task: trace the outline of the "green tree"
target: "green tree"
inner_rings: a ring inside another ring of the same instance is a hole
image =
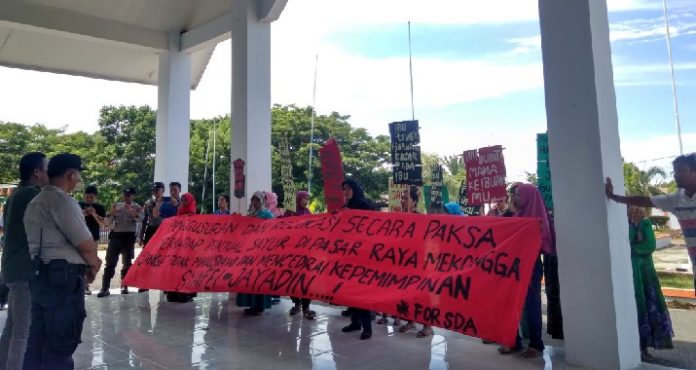
[[[199,211],[203,207],[204,212],[212,212],[213,198],[212,188],[213,180],[212,176],[213,156],[215,154],[215,188],[217,196],[226,192],[229,196],[230,186],[231,155],[230,146],[230,115],[210,119],[194,120],[191,124],[190,158],[189,163],[189,191],[197,198]],[[215,127],[215,146],[213,146],[213,131]],[[206,163],[206,151],[208,151],[208,157]],[[205,187],[205,198],[202,194]]]
[[[624,163],[623,166],[624,178],[627,195],[644,195],[648,196],[653,195],[657,195],[662,193],[658,185],[655,181],[659,179],[663,180],[667,178],[665,171],[658,167],[651,167],[644,171],[640,170],[634,163]]]

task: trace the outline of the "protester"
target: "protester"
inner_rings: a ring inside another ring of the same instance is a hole
[[[506,199],[500,199],[493,203],[490,209],[487,213],[486,216],[502,216],[504,213],[507,207]]]
[[[4,247],[1,262],[2,280],[9,290],[8,294],[9,304],[7,316],[0,340],[0,369],[22,369],[31,320],[31,297],[29,283],[31,276],[31,262],[28,243],[23,219],[28,205],[40,192],[42,187],[48,183],[47,165],[48,161],[45,155],[39,152],[30,152],[21,158],[19,164],[19,174],[20,182],[17,188],[10,195],[3,208]]]
[[[258,316],[262,315],[265,309],[270,308],[272,304],[270,295],[238,293],[236,296],[236,305],[239,307],[247,307],[244,311],[244,315]],[[251,198],[249,207],[247,212],[247,216],[263,219],[272,219],[273,217],[272,213],[264,207],[264,201],[265,197],[263,191],[256,191]]]
[[[672,340],[673,335],[671,319],[665,303],[657,273],[653,264],[652,254],[657,247],[651,221],[646,216],[646,212],[644,208],[629,205],[629,237],[631,248],[631,258],[633,271],[634,289],[637,308],[641,355],[642,362],[652,360],[653,356],[648,352],[648,346],[657,349],[673,349]]]
[[[110,284],[112,279],[115,274],[115,270],[120,255],[122,264],[121,273],[121,280],[122,282],[132,264],[135,252],[136,228],[141,216],[141,207],[133,201],[134,195],[137,193],[135,188],[130,187],[123,190],[123,201],[112,205],[109,216],[106,219],[107,224],[110,224],[112,229],[109,235],[109,240],[106,255],[106,263],[102,280],[102,288],[96,297],[101,298],[110,295]],[[122,284],[121,289],[121,294],[128,294],[128,288]]]
[[[143,208],[143,217],[141,230],[142,234],[140,240],[145,247],[157,230],[161,223],[161,217],[154,217],[154,208],[160,208],[156,205],[162,201],[165,185],[161,182],[155,182],[153,185],[151,190],[152,194],[151,198],[146,202]]]
[[[31,300],[31,327],[24,362],[24,369],[44,369],[61,370],[74,368],[72,355],[81,341],[82,328],[86,315],[84,290],[85,279],[89,282],[93,281],[103,262],[97,257],[97,246],[87,226],[79,205],[68,194],[81,186],[82,180],[80,172],[84,170],[80,156],[63,153],[55,156],[49,161],[48,168],[49,184],[29,203],[24,218],[34,277],[30,282]]]
[[[345,201],[345,208],[351,209],[368,210],[373,210],[371,203],[365,196],[363,189],[354,179],[346,179],[342,184],[343,193]],[[362,329],[360,340],[370,339],[372,335],[372,330],[371,323],[372,317],[371,311],[352,307],[347,310],[350,312],[351,324],[342,328],[342,332],[350,332]]]
[[[98,191],[96,186],[91,185],[85,188],[83,199],[79,204],[83,212],[86,223],[96,243],[99,244],[100,236],[100,225],[103,224],[103,220],[106,215],[105,207],[97,202]],[[92,293],[88,284],[86,284],[85,291],[85,295],[91,295]]]
[[[294,305],[289,312],[290,315],[295,315],[301,311],[306,319],[314,320],[316,316],[316,312],[310,309],[311,300],[307,298],[290,297]],[[309,202],[309,193],[306,191],[300,191],[296,193],[296,209],[294,212],[290,211],[285,212],[285,216],[299,216],[312,214],[307,207]]]
[[[214,214],[222,214],[226,215],[230,214],[230,210],[229,207],[230,203],[230,199],[229,195],[225,194],[220,194],[217,199],[217,203],[218,209],[214,211]]]
[[[558,268],[558,259],[556,249],[556,238],[553,214],[548,212],[549,227],[551,233],[552,241],[551,245],[552,247],[542,253],[543,261],[543,269],[544,289],[547,300],[547,333],[554,339],[564,339],[563,319],[560,295],[560,282]]]
[[[177,216],[181,216],[196,215],[196,202],[194,196],[190,193],[187,192],[182,195],[180,199],[181,201],[177,209]],[[165,292],[168,302],[175,302],[182,303],[191,302],[196,295],[196,293],[185,293],[172,291]]]
[[[530,358],[538,357],[543,353],[544,347],[542,336],[541,289],[541,283],[543,272],[543,264],[539,253],[532,275],[526,297],[524,309],[524,315],[529,332],[529,347],[520,353],[523,357]],[[513,187],[512,204],[516,211],[513,217],[525,217],[539,219],[541,228],[541,244],[538,252],[548,252],[552,250],[553,242],[548,219],[548,213],[544,204],[541,194],[533,184],[517,184]],[[500,346],[499,351],[502,355],[522,351],[522,339],[518,332],[515,347]]]
[[[177,215],[177,210],[181,202],[180,194],[181,188],[181,184],[178,182],[170,182],[169,187],[170,193],[170,197],[162,197],[159,202],[159,206],[156,205],[155,209],[153,211],[153,216],[158,218],[165,219]]]
[[[610,178],[606,178],[605,191],[608,198],[620,203],[646,208],[655,207],[673,213],[679,221],[684,237],[685,242],[692,266],[692,271],[696,271],[696,152],[679,156],[673,160],[674,177],[678,190],[672,193],[648,197],[649,196],[628,196],[616,195]],[[696,274],[694,274],[694,289],[696,295]]]
[[[444,205],[444,207],[445,213],[451,215],[462,216],[466,216],[466,215],[462,210],[461,206],[458,203],[454,202],[449,202]]]
[[[283,216],[283,212],[278,208],[278,197],[276,193],[270,192],[265,192],[265,207],[272,213],[274,218]]]

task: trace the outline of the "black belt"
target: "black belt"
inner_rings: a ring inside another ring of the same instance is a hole
[[[70,273],[75,273],[80,274],[84,273],[88,270],[88,266],[83,264],[69,264],[69,263],[62,266],[60,266]],[[47,264],[45,263],[41,265],[41,271],[47,271],[51,270],[51,266],[50,262]]]

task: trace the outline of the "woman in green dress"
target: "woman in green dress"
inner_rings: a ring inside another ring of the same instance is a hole
[[[629,216],[629,237],[631,248],[631,258],[633,270],[634,286],[637,308],[641,353],[641,360],[646,361],[653,359],[648,350],[648,346],[657,349],[671,349],[673,333],[670,316],[665,303],[656,271],[653,264],[652,255],[656,248],[656,242],[651,221],[647,218],[645,208],[630,206],[628,210]]]
[[[262,315],[265,309],[270,308],[272,304],[272,300],[270,295],[238,293],[236,296],[236,305],[240,307],[249,307],[244,310],[245,315],[258,316]],[[250,205],[247,212],[247,216],[265,219],[269,219],[273,218],[272,213],[264,207],[264,201],[265,197],[263,191],[256,191],[250,199]]]

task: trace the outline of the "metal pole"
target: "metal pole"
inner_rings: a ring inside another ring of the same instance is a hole
[[[312,110],[310,134],[309,150],[308,169],[308,185],[307,190],[311,195],[311,188],[312,166],[313,151],[314,131],[314,124],[316,113],[316,99],[317,81],[318,59],[318,53],[315,57],[315,66],[313,88],[313,93]]]
[[[216,185],[215,187],[216,179],[216,174],[215,176],[216,170],[216,129],[217,119],[212,123],[214,124],[213,129],[213,147],[212,170],[212,211],[214,214],[216,207]]]
[[[669,18],[667,4],[667,0],[663,0],[663,7],[665,24],[666,34],[666,40],[667,46],[668,56],[670,67],[672,89],[674,116],[675,122],[679,144],[679,151],[680,155],[683,155],[683,146],[682,142],[681,129],[678,105],[678,101],[676,89],[676,84],[672,52],[671,43],[671,36],[669,28]]]
[[[204,209],[205,194],[207,178],[207,174],[208,158],[210,146],[210,135],[209,133],[209,138],[207,142],[204,171],[204,177],[202,185],[201,207],[201,208],[200,212],[203,213]]]
[[[408,22],[408,36],[409,58],[409,64],[410,84],[411,104],[412,116],[412,120],[415,120],[414,103],[414,92],[413,83],[412,62],[411,39],[411,24],[409,20]]]

